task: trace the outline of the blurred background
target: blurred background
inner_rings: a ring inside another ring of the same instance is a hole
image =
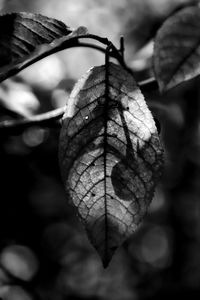
[[[0,298],[7,300],[28,300],[32,299],[57,300],[93,299],[106,300],[126,300],[167,299],[171,296],[179,296],[183,299],[199,299],[200,295],[200,120],[200,80],[196,78],[161,96],[157,91],[144,95],[152,112],[161,124],[161,137],[165,150],[165,168],[162,180],[157,189],[146,218],[137,231],[116,253],[108,269],[104,270],[99,258],[88,241],[84,231],[77,219],[74,210],[67,202],[58,167],[58,146],[59,128],[48,129],[33,127],[23,130],[17,134],[1,135],[0,156]],[[109,0],[34,0],[0,0],[1,13],[23,11],[38,13],[61,20],[71,27],[86,26],[91,33],[107,37],[118,47],[120,36],[124,35],[126,51],[125,55],[127,63],[133,70],[138,81],[148,78],[153,75],[151,58],[153,50],[152,37],[167,16],[179,6],[193,2],[188,0],[125,0],[121,1]],[[5,106],[14,113],[12,117],[22,116],[26,117],[64,106],[76,80],[93,65],[103,64],[104,56],[96,51],[78,48],[65,51],[49,57],[26,69],[16,76],[3,82],[0,87],[0,121],[11,118],[10,114],[5,114]]]

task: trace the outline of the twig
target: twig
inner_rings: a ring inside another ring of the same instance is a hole
[[[139,86],[143,93],[148,93],[156,91],[159,89],[158,84],[155,78],[153,77],[148,79],[147,79],[138,83]]]
[[[86,47],[90,48],[95,49],[104,53],[107,53],[109,47],[109,55],[117,60],[129,73],[133,74],[132,70],[125,65],[124,56],[124,41],[123,36],[120,40],[120,51],[115,47],[113,43],[106,38],[101,37],[91,34],[86,34],[84,35],[72,38],[69,44],[69,40],[65,41],[60,45],[50,50],[36,58],[26,63],[17,70],[13,71],[15,74],[34,62],[52,54],[59,51],[64,50],[71,47]],[[18,134],[18,133],[26,128],[33,126],[52,127],[59,127],[60,125],[59,121],[62,117],[64,113],[64,107],[60,108],[52,111],[37,115],[32,117],[28,119],[14,120],[8,120],[0,122],[0,132],[5,134],[8,133]],[[156,80],[153,78],[140,82],[139,85],[143,93],[159,89]],[[83,42],[79,41],[83,39],[92,39],[97,41],[107,46],[106,48],[101,47],[101,46]]]
[[[122,35],[120,38],[120,52],[123,58],[124,61],[124,53],[125,49],[124,44],[124,38]]]
[[[132,72],[126,65],[124,61],[123,55],[121,53],[114,45],[111,41],[106,38],[103,38],[92,34],[88,34],[88,35],[78,37],[81,39],[84,38],[89,39],[93,39],[102,43],[108,47],[109,47],[111,51],[110,50],[109,56],[113,57],[114,58],[128,71],[132,73]],[[105,51],[106,53],[106,48]]]
[[[94,49],[99,51],[103,53],[105,53],[106,49],[105,51],[105,48],[101,47],[100,46],[89,43],[80,42],[75,46],[78,47],[84,47]]]
[[[62,117],[64,113],[65,107],[63,107],[45,113],[34,116],[28,119],[16,120],[8,120],[0,122],[0,132],[7,133],[17,133],[29,127],[34,126],[49,127],[47,128],[54,127],[59,127],[61,126],[59,121]]]
[[[112,49],[111,56],[115,58],[124,66],[123,58],[119,52],[113,44],[106,38],[91,34],[83,34],[83,35],[71,37],[72,38],[62,41],[57,41],[58,45],[52,46],[52,44],[48,45],[43,45],[48,48],[43,52],[39,53],[34,53],[28,58],[23,62],[19,62],[14,66],[13,66],[9,70],[7,65],[5,68],[0,68],[0,82],[4,81],[5,80],[10,77],[15,75],[29,66],[44,58],[61,51],[69,49],[69,48],[78,47],[82,46],[81,39],[90,39],[95,40],[101,43],[106,46],[108,46],[112,44]],[[84,47],[93,48],[105,53],[105,49],[101,47],[91,44],[83,44]]]
[[[28,119],[14,120],[8,120],[0,122],[0,133],[16,133],[16,134],[25,129],[32,126],[38,126],[52,128],[56,127],[56,128],[61,126],[59,121],[62,117],[64,113],[65,107],[62,107],[45,113],[34,116]],[[143,93],[158,90],[158,86],[156,81],[153,77],[149,79],[138,83]]]

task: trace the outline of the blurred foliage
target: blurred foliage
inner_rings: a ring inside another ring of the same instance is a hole
[[[26,129],[19,135],[1,136],[0,155],[1,175],[0,244],[0,298],[8,300],[23,300],[36,299],[47,300],[100,299],[104,300],[167,299],[171,296],[184,298],[200,299],[200,184],[200,82],[198,78],[161,96],[156,92],[145,95],[150,108],[161,124],[161,136],[165,149],[165,168],[162,181],[156,192],[147,217],[136,233],[117,252],[108,269],[104,270],[96,253],[88,241],[83,229],[77,220],[73,209],[67,202],[59,173],[57,153],[59,133],[59,129],[46,129],[35,127]],[[122,33],[126,37],[127,63],[135,70],[136,79],[143,79],[151,75],[148,68],[151,64],[152,42],[146,43],[155,29],[177,5],[189,1],[167,0],[121,1],[107,0],[56,0],[43,1],[8,0],[1,3],[2,12],[13,11],[26,11],[37,12],[60,19],[72,27],[85,26],[93,33],[106,36],[117,44]],[[11,118],[10,114],[1,108],[6,105],[9,110],[26,117],[64,105],[76,79],[91,66],[101,64],[104,59],[102,55],[91,50],[81,49],[74,49],[47,58],[24,71],[14,78],[3,82],[0,88],[0,119]]]

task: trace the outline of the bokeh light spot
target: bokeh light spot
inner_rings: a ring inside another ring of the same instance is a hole
[[[30,147],[34,147],[38,146],[44,142],[48,135],[48,130],[46,129],[41,128],[37,127],[32,127],[27,129],[26,129],[23,134],[23,140],[26,145],[26,146]]]
[[[19,245],[14,245],[4,248],[3,250],[0,257],[0,261],[2,265],[9,273],[18,278],[28,281],[32,279],[32,278],[36,273],[38,269],[38,261],[33,252],[27,247]]]
[[[167,266],[170,262],[171,250],[170,244],[170,240],[166,230],[165,231],[162,227],[156,226],[155,226],[146,233],[143,237],[141,244],[141,257],[144,262],[148,263],[154,267],[162,268]]]

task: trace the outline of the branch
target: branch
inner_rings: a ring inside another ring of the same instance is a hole
[[[80,42],[81,39],[90,39],[95,40],[108,47],[111,43],[112,45],[112,51],[110,55],[111,56],[116,59],[117,59],[119,63],[123,66],[127,68],[124,63],[123,58],[119,51],[117,49],[113,44],[113,43],[106,38],[91,34],[83,34],[81,35],[72,37],[63,41],[61,40],[63,39],[58,39],[57,44],[55,45],[51,44],[47,45],[44,45],[42,49],[41,47],[40,53],[36,51],[32,55],[28,56],[26,60],[21,62],[19,61],[18,63],[8,70],[7,71],[8,66],[1,68],[0,75],[0,82],[4,81],[5,80],[10,77],[15,75],[24,69],[37,62],[40,60],[58,52],[71,48],[83,46],[86,47],[93,48],[105,53],[105,49],[101,47],[91,44],[85,44]]]
[[[9,134],[9,133],[13,134],[17,134],[27,128],[33,126],[38,126],[50,128],[59,128],[61,125],[59,121],[62,117],[64,113],[65,107],[62,107],[45,113],[34,116],[28,119],[14,120],[8,120],[0,122],[0,133]],[[158,90],[158,85],[155,79],[151,78],[149,79],[138,83],[143,93],[152,92],[156,90]]]
[[[94,44],[88,43],[80,42],[75,46],[78,47],[84,47],[94,49],[99,51],[103,53],[105,53],[105,51],[106,53],[105,48],[99,46]]]
[[[95,49],[101,52],[106,53],[106,48],[93,44],[89,43],[85,43],[80,41],[82,39],[92,39],[97,41],[105,45],[110,48],[109,56],[116,59],[127,71],[133,75],[133,73],[131,69],[127,67],[124,60],[123,53],[124,49],[123,38],[121,38],[121,46],[119,50],[115,47],[113,43],[106,38],[101,37],[91,34],[88,34],[72,38],[71,45],[69,45],[69,41],[65,41],[60,45],[44,53],[30,61],[26,63],[18,69],[18,72],[25,68],[29,65],[49,55],[59,51],[64,50],[71,47],[86,47],[90,48]],[[62,117],[64,113],[64,107],[62,107],[49,112],[48,112],[34,116],[28,119],[12,120],[7,120],[0,122],[0,133],[9,134],[18,134],[25,129],[32,126],[39,126],[51,128],[53,127],[56,128],[60,127],[60,123],[59,121]],[[144,92],[151,92],[158,89],[157,81],[153,78],[149,79],[138,83],[143,93]],[[13,71],[16,72],[16,70]]]
[[[0,132],[17,134],[27,128],[33,126],[38,126],[50,128],[57,128],[61,126],[59,121],[62,117],[64,113],[65,107],[63,107],[45,113],[34,116],[28,119],[14,120],[8,120],[0,122]]]
[[[109,39],[92,34],[86,34],[88,35],[83,35],[78,37],[78,39],[91,39],[95,40],[105,45],[106,46],[111,48],[110,54],[109,55],[117,60],[128,72],[132,74],[132,70],[128,68],[124,61],[123,53],[121,53],[121,51],[117,49],[114,45]],[[106,49],[104,49],[104,53],[106,53]],[[88,44],[89,47],[92,45]],[[80,43],[79,40],[78,41],[78,43]]]

